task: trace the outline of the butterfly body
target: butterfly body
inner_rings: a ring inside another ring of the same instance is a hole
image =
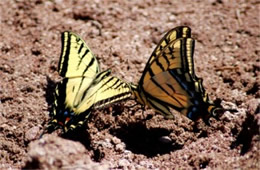
[[[220,109],[220,107],[214,105],[209,99],[202,85],[202,80],[195,75],[194,68],[193,54],[194,50],[195,42],[191,37],[191,28],[184,26],[179,26],[167,32],[153,52],[149,60],[148,61],[138,85],[131,84],[134,95],[138,103],[145,105],[164,115],[167,118],[173,118],[173,115],[169,109],[175,109],[192,120],[196,121],[200,118],[206,121],[210,117],[215,115]]]

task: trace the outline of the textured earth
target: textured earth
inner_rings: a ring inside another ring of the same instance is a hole
[[[0,0],[0,157],[0,169],[40,169],[74,168],[79,169],[220,169],[260,169],[259,127],[260,123],[259,105],[260,92],[259,88],[260,84],[260,2],[256,0],[249,0],[170,1],[165,0],[151,1],[116,1],[96,0],[88,2],[83,0],[73,1],[53,0],[49,1],[37,0]],[[202,122],[195,123],[176,113],[176,119],[168,120],[148,109],[143,112],[137,107],[130,106],[136,103],[130,100],[104,109],[94,111],[84,127],[70,134],[63,134],[59,131],[44,135],[38,139],[49,119],[50,108],[53,101],[53,91],[60,78],[56,70],[61,48],[60,36],[63,31],[70,30],[82,36],[99,60],[102,70],[112,68],[112,74],[130,82],[137,83],[148,59],[156,45],[167,30],[180,25],[188,25],[192,30],[192,36],[196,39],[195,56],[194,54],[196,74],[204,80],[203,84],[212,100],[221,99],[221,105],[225,108],[230,108],[238,112],[226,111],[219,121],[212,119],[211,126],[207,126]]]

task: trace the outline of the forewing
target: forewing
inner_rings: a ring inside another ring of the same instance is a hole
[[[141,84],[145,81],[149,79],[149,76],[146,75],[149,74],[149,71],[151,67],[151,64],[155,62],[158,58],[158,57],[162,57],[162,52],[166,50],[164,49],[171,44],[177,39],[182,38],[187,38],[191,37],[191,30],[189,27],[185,26],[181,26],[174,28],[166,33],[166,34],[160,41],[157,46],[154,50],[146,65],[145,70],[144,68],[143,74],[140,80],[139,84]],[[167,62],[167,60],[163,61],[161,62]]]
[[[61,41],[62,39],[62,49],[58,67],[58,71],[60,75],[60,76],[69,78],[74,77],[83,77],[81,76],[89,77],[93,77],[98,73],[100,72],[98,63],[95,57],[89,48],[84,41],[79,36],[74,33],[70,32],[64,32],[63,31]]]
[[[180,69],[183,73],[185,72],[189,72],[193,77],[193,74],[195,78],[194,69],[193,58],[194,44],[194,40],[191,38],[180,38],[174,41],[173,41],[169,44],[163,49],[158,57],[151,63],[147,69],[147,71],[143,77],[143,83],[150,80],[152,77],[162,72],[164,72],[173,69]]]

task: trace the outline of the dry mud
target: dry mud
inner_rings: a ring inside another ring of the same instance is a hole
[[[259,112],[260,24],[259,14],[260,4],[257,0],[248,1],[244,0],[174,1],[163,0],[159,1],[108,1],[104,0],[86,1],[82,0],[74,1],[55,0],[51,1],[35,0],[0,0],[0,142],[0,169],[12,168],[41,169],[73,168],[78,169],[216,169],[260,169],[259,160],[259,134],[260,116]],[[49,109],[53,100],[52,95],[55,85],[60,79],[56,70],[61,48],[60,33],[66,30],[70,30],[79,34],[85,40],[97,57],[103,70],[111,68],[113,74],[129,82],[138,82],[148,58],[164,33],[168,30],[179,25],[188,25],[192,30],[192,35],[196,39],[195,56],[195,65],[197,76],[204,78],[204,86],[212,100],[221,99],[224,108],[237,108],[238,112],[225,112],[220,121],[212,120],[212,126],[206,126],[201,122],[196,124],[177,114],[175,120],[168,120],[148,109],[143,113],[135,107],[125,107],[135,103],[132,101],[94,112],[86,125],[81,129],[72,134],[63,135],[58,131],[38,139],[49,118]]]

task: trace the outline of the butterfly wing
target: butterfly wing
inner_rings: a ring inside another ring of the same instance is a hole
[[[132,93],[131,88],[129,84],[116,77],[110,76],[108,76],[103,79],[96,85],[91,88],[91,91],[95,91],[96,93],[96,98],[94,98],[94,108],[102,108],[112,104],[126,99],[131,97]]]
[[[95,79],[90,86],[85,86],[84,87],[84,82],[83,82],[79,84],[83,84],[78,90],[77,95],[72,105],[74,113],[76,114],[80,114],[84,112],[89,108],[93,107],[94,108],[100,108],[125,99],[131,96],[131,90],[129,84],[123,81],[116,77],[110,76],[111,71],[107,70],[98,74]],[[80,79],[78,78],[75,80],[79,79],[79,81],[83,81],[86,79],[82,78]]]
[[[192,31],[187,27],[178,27],[169,31],[160,42],[152,54],[146,66],[137,88],[133,87],[136,98],[142,104],[146,104],[168,118],[172,118],[173,116],[170,111],[170,107],[182,113],[191,119],[194,120],[198,119],[200,111],[204,112],[204,111],[208,112],[207,117],[214,109],[210,103],[202,85],[202,79],[197,78],[194,71],[194,66],[193,55],[195,42],[190,36]]]
[[[84,109],[84,113],[80,114],[81,112],[78,111],[75,102],[77,102],[82,92],[90,87],[96,76],[100,71],[99,66],[97,60],[89,48],[84,41],[77,34],[67,31],[62,33],[61,37],[62,47],[60,58],[58,66],[58,72],[61,77],[63,77],[63,80],[57,84],[54,95],[54,102],[52,107],[52,111],[50,114],[51,120],[49,123],[49,129],[53,130],[61,126],[66,132],[70,128],[74,128],[79,124],[83,124],[83,120],[89,115],[91,109],[91,105],[87,105]]]
[[[97,60],[84,41],[76,34],[69,32],[64,32],[62,35],[62,51],[58,67],[58,71],[61,76],[64,77],[62,81],[57,84],[54,96],[55,100],[53,106],[53,110],[50,115],[52,119],[49,124],[49,129],[55,130],[53,129],[60,127],[66,132],[82,125],[87,119],[92,109],[106,106],[110,104],[127,98],[131,96],[130,88],[128,84],[117,78],[110,76],[111,70],[100,72]]]
[[[119,79],[115,77],[110,76],[110,70],[99,73],[96,77],[93,82],[89,86],[89,78],[85,77],[66,78],[61,82],[57,85],[55,95],[55,102],[53,107],[52,118],[53,116],[52,124],[59,124],[63,128],[65,132],[72,130],[81,125],[86,121],[92,109],[97,108],[104,107],[116,102],[123,100],[131,96],[131,90],[128,84]],[[68,100],[72,98],[74,100]]]
[[[200,91],[196,91],[194,87],[194,80],[188,71],[189,67],[186,61],[183,61],[188,57],[183,57],[189,55],[189,51],[184,48],[192,48],[194,43],[193,39],[189,38],[181,38],[176,40],[167,47],[162,53],[162,58],[161,56],[157,58],[158,61],[154,61],[151,65],[151,70],[149,73],[150,79],[144,82],[142,88],[144,90],[144,94],[148,96],[147,99],[148,103],[153,103],[151,102],[157,101],[161,105],[173,108],[176,110],[181,112],[184,109],[186,109],[193,105],[192,99],[196,96],[200,94]],[[160,61],[163,57],[167,57],[169,64],[164,67],[166,68],[158,67],[159,60]],[[168,111],[163,113],[166,117],[170,118],[172,114]]]
[[[165,36],[161,39],[157,46],[154,50],[146,65],[141,78],[139,82],[139,84],[143,84],[146,81],[150,79],[150,78],[153,74],[148,73],[151,72],[151,65],[155,62],[157,62],[157,66],[161,68],[154,73],[155,74],[159,72],[166,71],[171,63],[169,63],[167,56],[163,56],[162,53],[165,49],[169,49],[166,47],[173,43],[176,39],[180,38],[184,38],[187,37],[187,38],[191,37],[191,30],[189,27],[185,26],[181,26],[174,28],[167,32]],[[157,59],[160,58],[159,60]]]
[[[187,60],[187,58],[192,58],[193,51],[194,47],[194,40],[190,38],[178,38],[170,43],[164,47],[158,55],[149,65],[148,70],[144,76],[144,80],[141,88],[146,99],[146,103],[156,110],[161,113],[168,118],[172,118],[173,116],[170,111],[169,107],[173,108],[176,110],[180,111],[184,108],[189,108],[192,104],[191,99],[194,95],[189,93],[190,88],[194,86],[190,85],[187,85],[187,81],[182,79],[182,73],[186,73],[193,69],[190,65],[193,64],[191,60]],[[189,74],[186,74],[187,80],[191,81],[193,80]],[[170,72],[174,70],[178,73],[178,77],[177,77]],[[189,61],[191,64],[186,63]],[[181,77],[181,80],[178,79]]]
[[[67,31],[62,33],[62,38],[61,36],[62,44],[62,49],[60,58],[58,66],[58,71],[60,75],[60,76],[69,78],[74,77],[80,77],[84,76],[91,77],[95,77],[98,72],[99,74],[100,70],[97,60],[89,48],[84,41],[77,34],[70,32]]]

